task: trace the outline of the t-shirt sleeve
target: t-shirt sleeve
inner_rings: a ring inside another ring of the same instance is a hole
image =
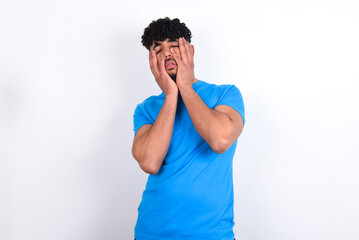
[[[226,88],[228,89],[220,96],[219,100],[216,104],[215,106],[222,105],[226,105],[231,107],[237,111],[241,116],[243,120],[243,127],[245,123],[245,109],[243,100],[242,95],[239,89],[234,85],[228,85],[230,86]]]
[[[146,117],[146,115],[143,110],[141,104],[138,104],[135,110],[133,116],[134,134],[135,136],[139,128],[146,124],[153,124],[149,117]]]

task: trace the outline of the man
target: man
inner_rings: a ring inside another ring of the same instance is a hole
[[[150,174],[138,210],[138,217],[135,229],[135,240],[234,240],[233,188],[232,163],[237,143],[237,139],[241,133],[245,122],[243,100],[240,92],[235,85],[221,85],[211,84],[195,78],[193,61],[194,47],[190,45],[191,33],[185,24],[176,19],[172,20],[166,17],[153,22],[146,28],[142,37],[142,43],[149,51],[149,60],[151,70],[157,83],[162,90],[160,95],[149,97],[137,106],[134,112],[134,139],[132,149],[133,156],[138,162],[141,169]]]

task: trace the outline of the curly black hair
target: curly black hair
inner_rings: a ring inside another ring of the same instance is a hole
[[[183,22],[182,24],[178,18],[171,19],[167,17],[158,19],[151,22],[147,28],[146,27],[142,36],[142,44],[149,50],[154,41],[163,41],[168,38],[172,40],[177,39],[183,37],[190,43],[192,37],[191,32]]]

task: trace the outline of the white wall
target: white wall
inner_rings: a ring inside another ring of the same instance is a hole
[[[132,115],[136,105],[149,96],[161,92],[150,73],[146,50],[139,41],[144,29],[153,19],[167,16],[180,18],[192,30],[195,49],[195,72],[198,79],[219,84],[236,84],[242,93],[246,108],[246,126],[239,140],[234,161],[236,239],[249,240],[319,240],[359,240],[359,179],[358,175],[359,67],[359,2],[350,0],[248,1],[211,3],[207,1],[145,1],[132,3],[104,0],[25,1],[17,0],[0,2],[0,239],[9,240],[98,240],[133,239],[133,230],[137,215],[137,209],[148,175],[141,170],[131,154],[133,135]]]

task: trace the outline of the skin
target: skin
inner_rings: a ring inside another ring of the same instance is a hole
[[[132,154],[144,171],[150,174],[156,174],[159,170],[167,153],[171,139],[177,106],[178,94],[180,93],[194,126],[203,139],[208,143],[212,150],[219,154],[224,153],[237,139],[240,135],[243,129],[243,121],[239,113],[232,108],[226,105],[219,105],[212,109],[208,107],[194,90],[192,84],[198,81],[194,76],[194,47],[187,42],[184,38],[179,38],[177,42],[171,42],[167,39],[159,43],[159,46],[155,47],[155,43],[151,44],[149,56],[150,67],[157,83],[165,94],[165,101],[154,124],[147,124],[141,127],[137,132],[134,139],[132,150]],[[177,65],[169,69],[164,68],[167,59],[174,59]],[[176,82],[169,76],[176,73]]]
[[[187,41],[180,39],[173,41],[167,38],[156,46],[154,41],[150,47],[149,57],[150,67],[158,85],[166,95],[173,92],[178,91],[178,86],[191,85],[199,80],[194,77],[194,62],[193,64],[194,47],[193,45],[189,45]],[[175,66],[167,70],[165,66],[168,60],[174,60]],[[170,76],[175,76],[173,75],[177,75],[175,82]],[[183,44],[186,42],[188,44]]]

